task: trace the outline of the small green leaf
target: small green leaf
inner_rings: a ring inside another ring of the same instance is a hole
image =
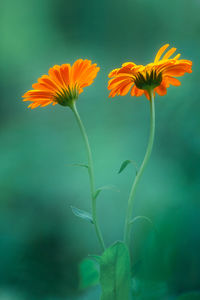
[[[99,284],[99,267],[98,263],[94,260],[88,259],[89,258],[82,260],[79,266],[79,274],[80,278],[79,285],[79,289],[83,290],[89,287]]]
[[[145,216],[137,216],[133,218],[130,222],[130,224],[133,224],[134,223],[138,220],[142,220],[142,219],[148,222],[152,227],[156,233],[157,233],[157,232],[156,228],[154,224],[151,220],[151,219]]]
[[[92,215],[89,213],[83,210],[81,210],[73,206],[71,206],[72,211],[74,214],[74,215],[83,219],[92,223],[93,225],[93,222]]]
[[[130,300],[131,279],[130,262],[129,252],[127,246],[122,242],[117,242],[109,248],[105,250],[101,258],[100,265],[100,282],[102,290],[101,300]]]
[[[88,169],[88,165],[87,164],[77,163],[76,164],[72,164],[73,166],[77,166],[81,167],[86,168]]]
[[[96,199],[100,193],[101,191],[101,189],[97,189],[94,195],[94,199]]]
[[[121,173],[131,162],[131,160],[125,160],[121,165],[120,169],[118,173]]]
[[[119,191],[115,186],[111,185],[106,185],[108,186],[103,186],[97,189],[94,195],[94,199],[96,199],[102,190],[111,190],[119,192]]]
[[[144,216],[137,216],[133,218],[130,222],[130,224],[132,224],[136,221],[140,219],[144,219],[145,220],[151,224],[153,227],[153,223],[148,217]]]
[[[137,174],[137,169],[138,169],[135,162],[134,162],[130,160],[125,160],[121,165],[121,166],[118,173],[119,174],[131,163],[135,166],[136,172]]]
[[[183,294],[176,299],[178,300],[199,300],[200,298],[200,292],[191,292],[189,293]]]

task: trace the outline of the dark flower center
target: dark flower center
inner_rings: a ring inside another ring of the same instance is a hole
[[[76,86],[70,88],[70,86],[69,85],[67,89],[63,89],[55,94],[54,97],[54,101],[63,106],[71,106],[73,102],[77,100],[79,95],[79,89],[77,85],[74,85]]]
[[[144,73],[142,73],[138,72],[136,76],[135,74],[134,80],[136,87],[140,89],[145,90],[153,89],[160,85],[162,81],[162,72],[158,73],[154,70],[152,70],[152,71]]]

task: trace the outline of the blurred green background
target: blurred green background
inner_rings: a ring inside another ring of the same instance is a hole
[[[86,162],[86,154],[77,124],[71,111],[58,105],[31,110],[21,101],[21,97],[41,75],[46,74],[53,64],[72,63],[79,58],[87,58],[98,64],[101,69],[93,85],[85,89],[78,101],[77,106],[87,129],[93,153],[97,186],[111,184],[117,186],[119,192],[103,191],[98,199],[98,216],[107,246],[123,236],[123,227],[128,195],[135,171],[131,165],[121,174],[117,174],[122,160],[131,159],[140,164],[146,147],[149,130],[149,104],[145,97],[134,98],[129,95],[112,99],[108,98],[107,73],[128,60],[142,65],[152,61],[158,49],[166,43],[178,48],[183,58],[193,60],[193,73],[181,77],[182,87],[170,87],[165,97],[156,96],[156,138],[151,160],[138,187],[133,216],[146,215],[155,223],[156,233],[146,221],[138,221],[133,227],[133,250],[135,299],[176,299],[181,294],[200,290],[200,107],[199,94],[200,0],[194,0],[122,0],[53,0],[2,0],[0,7],[1,36],[0,77],[1,100],[0,105],[0,255],[0,299],[7,300],[69,300],[78,299],[99,300],[100,287],[79,291],[78,263],[89,254],[99,254],[99,245],[91,225],[75,217],[70,210],[71,205],[90,211],[89,184],[86,170],[69,164]]]

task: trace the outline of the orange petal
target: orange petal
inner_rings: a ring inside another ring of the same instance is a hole
[[[163,57],[162,60],[166,60],[178,49],[174,48],[172,48],[168,51],[167,52]]]
[[[36,102],[43,104],[48,102],[52,102],[52,100],[39,98],[35,100],[33,98],[32,101],[33,102],[37,103]]]
[[[169,46],[169,44],[165,44],[165,45],[161,47],[157,53],[155,58],[154,63],[157,63],[160,59],[160,58],[164,52]]]
[[[182,54],[178,54],[172,59],[178,60],[181,55]]]
[[[162,70],[163,75],[177,76],[181,76],[185,74],[187,71],[187,73],[191,73],[192,72],[191,68],[192,66],[192,62],[187,60],[169,60],[169,63],[167,64],[163,64],[163,65],[160,70],[161,72]]]
[[[49,76],[52,81],[56,83],[56,84],[61,90],[63,87],[63,82],[55,67],[54,65],[54,67],[49,69]]]
[[[121,96],[125,96],[129,91],[131,87],[134,83],[132,82],[129,83],[123,86],[120,90],[120,94]]]
[[[84,60],[80,59],[76,61],[75,62],[72,67],[72,76],[71,81],[72,79],[72,84],[76,83],[75,82],[79,80],[80,77],[84,72],[85,74],[89,66],[91,66],[91,61],[89,60]]]
[[[91,65],[86,64],[88,65],[83,66],[81,70],[76,79],[76,83],[82,88],[91,84],[96,76],[97,76],[97,74],[100,69],[96,64]]]
[[[114,87],[121,81],[129,79],[131,77],[127,77],[130,75],[122,75],[124,76],[119,76],[114,78],[110,80],[109,79],[108,85],[108,89],[112,89]]]
[[[84,67],[84,70],[90,62],[90,64],[91,64],[91,60],[89,63],[89,61],[85,60],[84,63],[82,59],[77,59],[79,60],[76,60],[72,66],[71,73],[71,84],[74,84],[77,79],[78,76],[80,72],[81,67],[80,69],[80,67],[81,63]]]
[[[138,89],[135,85],[135,96],[138,97],[143,95],[144,91],[140,89]]]
[[[123,67],[132,68],[136,66],[136,64],[132,62],[125,62],[127,63],[123,63],[122,66]]]
[[[32,110],[33,109],[37,107],[41,105],[40,104],[36,102],[37,103],[31,103],[28,107],[29,109],[29,106]]]
[[[54,75],[55,75],[57,79],[60,84],[60,85],[64,90],[65,86],[65,82],[62,77],[61,71],[61,67],[57,65],[56,65],[53,67],[54,71]]]
[[[48,98],[52,96],[52,92],[44,91],[35,90],[31,90],[27,92],[21,97],[25,98],[30,97],[37,98],[41,97],[42,98]]]
[[[161,96],[163,96],[167,94],[167,89],[165,85],[163,84],[162,84],[156,88],[155,91]]]
[[[131,96],[135,96],[138,97],[143,95],[144,94],[144,90],[139,89],[134,85],[132,89],[131,90]]]
[[[132,66],[134,67],[126,66],[125,66],[120,69],[119,68],[118,75],[121,74],[127,74],[134,75],[139,71],[140,71],[145,67],[141,65],[137,65],[139,66]]]
[[[97,64],[95,64],[91,66],[82,71],[79,75],[79,76],[76,80],[77,83],[80,84],[84,84],[92,80],[96,77],[97,73],[100,69],[100,68],[95,65]]]
[[[120,69],[121,68],[118,68],[113,70],[109,73],[108,77],[110,78],[116,76],[118,72]]]
[[[168,76],[164,78],[164,79],[167,85],[168,83],[170,86],[170,84],[174,86],[180,86],[181,84],[181,83],[177,78],[173,78],[173,77]]]
[[[186,73],[190,73],[192,72],[191,69],[183,68],[185,67],[173,66],[175,67],[170,67],[170,68],[165,70],[163,73],[163,75],[170,76],[182,76]]]
[[[150,98],[149,93],[145,90],[144,89],[144,93],[147,99],[150,100]]]
[[[130,81],[131,80],[125,80],[121,82],[120,82],[116,87],[112,89],[109,95],[109,96],[113,97],[117,95],[121,95],[121,90],[123,93],[123,90],[126,86],[130,84]],[[132,82],[131,82],[132,85],[134,83]],[[129,88],[130,90],[130,87]]]
[[[44,84],[42,83],[34,83],[32,86],[32,88],[36,90],[47,91],[51,91],[52,89]]]
[[[50,90],[54,90],[55,91],[60,89],[59,85],[55,84],[57,83],[51,79],[50,76],[46,75],[43,75],[42,77],[38,79],[38,82],[44,84],[48,87],[49,87]]]
[[[60,73],[65,86],[68,87],[70,83],[71,69],[71,68],[70,64],[63,64],[62,66],[61,64]]]
[[[47,101],[49,102],[41,103],[40,102],[40,106],[43,107],[44,107],[52,103],[52,101]]]

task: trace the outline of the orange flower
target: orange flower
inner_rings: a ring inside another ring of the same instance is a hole
[[[131,96],[142,96],[144,93],[148,100],[149,98],[149,91],[153,89],[155,94],[156,91],[161,97],[167,93],[167,89],[170,85],[178,86],[181,84],[179,80],[173,77],[183,76],[186,72],[191,73],[192,62],[188,60],[179,60],[180,54],[177,54],[174,58],[170,58],[177,48],[172,48],[166,52],[162,59],[161,57],[166,49],[168,48],[169,44],[167,44],[161,47],[156,56],[154,62],[149,64],[145,66],[141,65],[137,65],[131,62],[124,63],[121,68],[116,69],[110,72],[108,77],[112,78],[108,84],[108,89],[111,90],[109,97],[113,97],[117,95],[121,95],[122,96],[126,95],[131,88]]]
[[[85,60],[79,59],[71,66],[70,64],[56,65],[49,69],[49,75],[44,75],[38,79],[38,83],[32,84],[33,90],[30,90],[23,95],[23,101],[31,101],[31,104],[27,107],[34,108],[39,106],[43,107],[52,104],[54,105],[58,103],[64,106],[71,106],[72,103],[78,99],[79,94],[83,92],[83,88],[87,86],[91,85],[98,72],[100,68],[95,64],[91,64],[91,60]]]

